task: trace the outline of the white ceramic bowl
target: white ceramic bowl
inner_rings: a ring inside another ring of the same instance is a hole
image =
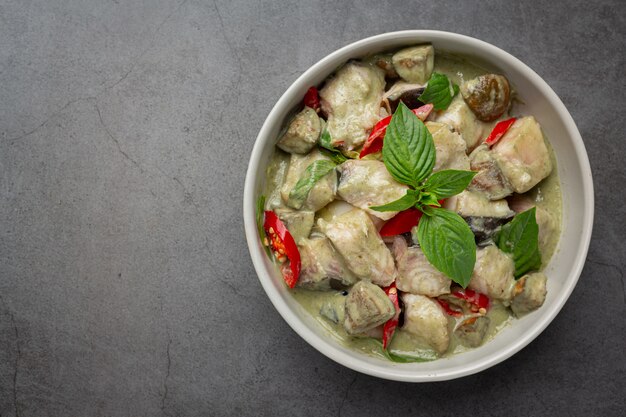
[[[355,42],[332,53],[311,67],[292,84],[277,102],[264,123],[256,140],[251,156],[246,177],[243,205],[245,232],[252,260],[260,281],[270,299],[280,314],[295,331],[316,349],[333,360],[354,370],[386,379],[415,382],[447,380],[479,372],[504,360],[523,348],[542,332],[558,313],[570,295],[577,282],[585,261],[592,230],[594,203],[593,187],[590,166],[582,139],[570,114],[552,89],[531,69],[515,57],[492,45],[470,37],[442,31],[413,30],[382,34]],[[255,221],[255,203],[264,185],[266,168],[280,129],[289,113],[299,104],[309,86],[319,84],[339,66],[350,59],[395,48],[427,42],[432,43],[436,51],[445,51],[461,56],[487,69],[505,74],[515,87],[526,104],[516,108],[517,113],[535,115],[555,150],[563,197],[563,216],[562,233],[557,250],[546,270],[549,279],[547,299],[540,309],[512,323],[484,345],[468,352],[426,363],[399,364],[369,356],[347,348],[330,338],[318,323],[292,297],[277,271],[268,259],[260,242]]]

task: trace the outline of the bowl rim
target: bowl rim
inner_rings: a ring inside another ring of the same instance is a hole
[[[577,283],[585,263],[591,237],[594,214],[594,194],[591,168],[584,143],[572,117],[558,96],[542,78],[522,61],[505,51],[487,42],[468,36],[456,33],[436,30],[404,30],[375,35],[353,42],[334,51],[318,61],[301,74],[287,89],[275,104],[265,120],[255,140],[247,170],[244,187],[243,206],[244,228],[249,251],[257,276],[274,307],[294,331],[308,343],[321,353],[336,362],[358,372],[386,379],[409,382],[443,381],[477,373],[503,361],[519,351],[536,338],[552,321],[561,310]],[[510,343],[495,354],[445,372],[416,372],[409,375],[397,372],[398,367],[378,368],[360,360],[360,354],[350,354],[335,347],[312,331],[289,307],[281,298],[277,288],[272,283],[264,260],[265,252],[259,249],[255,207],[255,178],[259,170],[263,149],[272,138],[268,137],[273,125],[284,118],[284,108],[296,93],[307,89],[303,82],[334,60],[355,49],[388,41],[407,39],[411,37],[417,37],[432,41],[439,40],[456,42],[475,50],[482,50],[495,59],[505,61],[519,70],[532,83],[541,88],[549,104],[558,113],[566,127],[582,170],[582,189],[585,200],[581,238],[572,269],[574,276],[564,288],[547,313],[541,316],[535,325],[520,338]]]

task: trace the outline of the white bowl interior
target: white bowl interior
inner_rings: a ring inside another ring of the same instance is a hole
[[[244,219],[246,235],[252,259],[262,285],[280,314],[297,333],[318,350],[330,358],[357,371],[388,379],[414,382],[444,380],[471,374],[492,366],[507,358],[532,341],[552,320],[560,310],[575,286],[584,264],[591,235],[593,219],[593,187],[589,163],[582,139],[569,113],[554,92],[537,74],[516,58],[496,47],[476,39],[452,33],[435,31],[405,31],[383,34],[362,40],[336,51],[314,65],[293,83],[275,105],[258,135],[249,163],[244,193]],[[546,270],[549,279],[547,299],[542,308],[513,323],[484,345],[468,352],[426,363],[398,364],[365,355],[345,347],[329,336],[326,330],[293,299],[273,264],[268,260],[261,245],[255,222],[255,203],[264,185],[266,168],[280,129],[289,113],[298,105],[309,86],[319,84],[340,65],[350,59],[382,51],[425,42],[433,43],[435,50],[443,50],[461,56],[488,69],[496,70],[506,74],[526,104],[516,108],[521,114],[534,115],[540,123],[556,154],[563,198],[563,219],[560,243]]]

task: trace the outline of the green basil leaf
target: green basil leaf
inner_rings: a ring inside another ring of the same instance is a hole
[[[417,230],[417,239],[428,261],[436,268],[464,288],[469,284],[476,259],[476,248],[474,235],[465,221],[457,213],[441,208],[422,207],[424,214],[420,220]]]
[[[468,186],[472,179],[477,173],[472,171],[452,170],[445,170],[434,173],[427,179],[424,185],[424,191],[430,192],[436,194],[440,199],[447,198],[460,193]]]
[[[393,178],[402,183],[418,188],[421,182],[430,174],[435,163],[435,148],[431,134],[422,122],[401,101],[386,130],[385,139],[382,152],[385,165]]]
[[[333,161],[325,160],[316,160],[307,167],[303,175],[296,184],[289,194],[289,201],[293,207],[299,209],[301,208],[309,193],[318,181],[334,169],[336,165]]]
[[[340,152],[338,151],[331,151],[325,148],[321,147],[319,147],[320,152],[324,155],[328,157],[330,159],[336,164],[340,164],[349,159]]]
[[[446,75],[439,73],[433,72],[423,93],[417,99],[426,104],[431,102],[436,110],[443,110],[447,109],[451,102],[453,97],[459,92],[459,87],[451,83]]]
[[[416,194],[413,190],[408,190],[404,196],[399,199],[384,205],[378,206],[371,206],[370,209],[382,212],[389,211],[401,211],[406,210],[414,206],[418,201]]]
[[[513,255],[515,266],[515,278],[518,279],[531,270],[539,269],[541,265],[541,256],[538,243],[538,225],[536,221],[536,208],[534,207],[527,211],[517,214],[512,221],[504,225],[496,236],[495,241],[498,247],[503,251]]]
[[[322,154],[326,155],[328,157],[337,164],[340,164],[346,161],[348,158],[342,154],[339,150],[332,145],[332,139],[328,131],[325,127],[320,136],[319,143],[319,148]]]
[[[331,151],[336,151],[336,149],[332,144],[332,139],[330,134],[327,129],[326,130],[325,127],[320,136],[319,142],[320,146]]]

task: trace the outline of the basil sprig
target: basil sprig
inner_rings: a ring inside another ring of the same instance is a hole
[[[418,225],[417,238],[428,261],[436,268],[463,287],[468,285],[476,259],[476,248],[474,236],[467,224],[457,213],[440,208],[438,201],[459,193],[467,187],[476,173],[471,171],[445,170],[432,174],[436,153],[432,136],[422,121],[417,118],[404,104],[400,103],[387,128],[383,149],[383,155],[385,166],[395,180],[411,187],[402,198],[387,204],[370,208],[379,211],[399,211],[415,207],[424,213]]]
[[[432,103],[436,110],[444,110],[448,108],[453,98],[459,91],[459,87],[451,82],[446,75],[439,73],[433,72],[423,93],[417,99],[426,104]]]
[[[517,214],[512,221],[504,225],[496,236],[495,241],[498,247],[503,251],[513,255],[515,266],[515,278],[518,279],[531,270],[539,269],[542,261],[538,243],[538,225],[536,221],[536,208],[534,207],[527,211]]]
[[[336,163],[332,161],[323,159],[324,160],[317,160],[310,164],[289,194],[289,201],[292,206],[297,209],[301,208],[309,193],[318,181],[333,170],[336,166]]]

